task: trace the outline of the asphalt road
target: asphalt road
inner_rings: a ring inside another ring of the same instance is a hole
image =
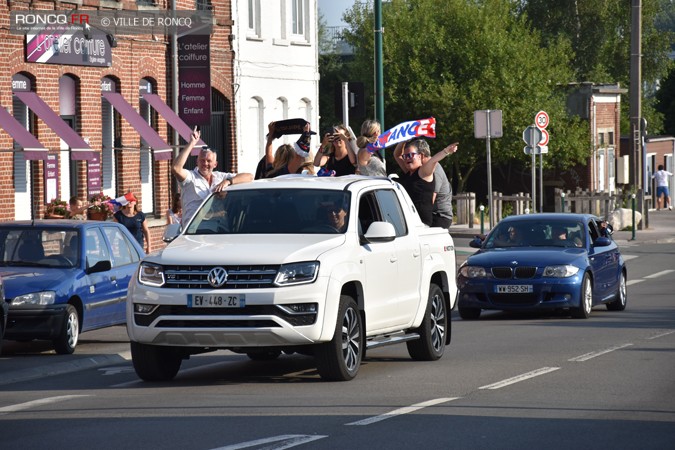
[[[675,244],[637,244],[621,246],[628,263],[628,308],[621,313],[595,307],[589,320],[577,320],[561,315],[531,315],[485,312],[477,322],[452,318],[453,341],[441,361],[425,363],[411,361],[404,345],[370,350],[357,378],[349,383],[321,382],[310,357],[286,354],[274,362],[255,362],[225,351],[193,357],[171,383],[145,383],[138,380],[130,364],[125,329],[118,327],[83,334],[75,356],[62,356],[32,343],[5,343],[0,361],[0,448],[43,449],[161,448],[166,449],[280,449],[284,448],[321,449],[409,448],[498,449],[551,448],[672,449],[675,438],[675,292]],[[465,243],[457,239],[460,255]]]

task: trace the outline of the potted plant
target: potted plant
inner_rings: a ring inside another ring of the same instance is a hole
[[[88,209],[88,218],[91,220],[106,220],[111,217],[114,211],[114,207],[110,202],[111,198],[103,193],[99,193],[90,197],[89,201],[90,205]]]
[[[46,205],[45,215],[45,219],[64,219],[67,215],[68,211],[68,207],[67,202],[59,199],[54,199]]]

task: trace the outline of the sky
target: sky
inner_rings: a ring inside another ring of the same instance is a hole
[[[355,0],[318,0],[319,11],[328,26],[347,26],[342,20],[342,15],[344,11],[348,9],[354,4]]]

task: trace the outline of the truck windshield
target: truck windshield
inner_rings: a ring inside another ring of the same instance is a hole
[[[187,235],[216,234],[337,234],[346,232],[349,217],[350,193],[345,191],[310,189],[253,189],[228,191],[212,194],[200,209],[186,231]]]

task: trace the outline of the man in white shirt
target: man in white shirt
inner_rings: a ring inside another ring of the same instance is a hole
[[[181,223],[185,224],[189,222],[204,199],[212,192],[222,192],[228,185],[252,181],[254,176],[249,173],[236,174],[216,171],[217,161],[217,154],[208,148],[202,148],[197,158],[197,167],[191,171],[183,168],[192,150],[200,138],[200,132],[196,127],[192,134],[190,143],[182,149],[172,166],[172,172],[181,186],[182,216]]]
[[[671,201],[669,194],[668,181],[668,177],[672,177],[673,174],[665,170],[663,165],[658,165],[658,171],[652,175],[652,179],[656,179],[657,190],[656,188],[657,204],[657,210],[660,210],[662,206],[672,210],[672,206]],[[664,203],[664,199],[665,201],[665,206]]]

